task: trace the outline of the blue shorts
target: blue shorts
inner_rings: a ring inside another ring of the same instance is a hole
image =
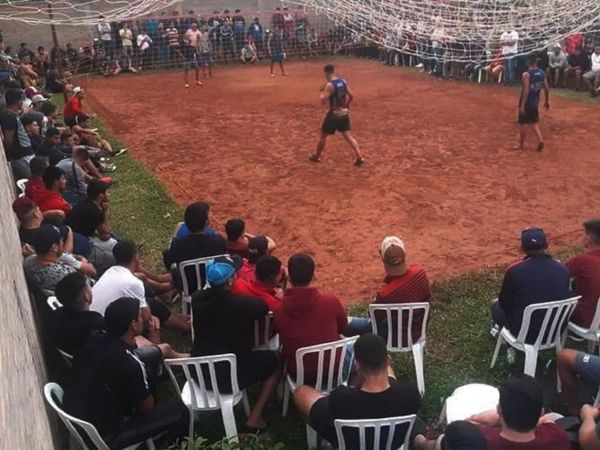
[[[200,66],[207,66],[211,64],[212,60],[212,58],[211,53],[199,53],[198,56]]]
[[[271,57],[271,61],[275,63],[279,63],[283,62],[284,58],[284,57],[283,53],[272,53]]]
[[[576,362],[575,366],[577,371],[584,379],[597,385],[600,385],[600,356],[592,355],[582,352],[578,352],[576,358]]]

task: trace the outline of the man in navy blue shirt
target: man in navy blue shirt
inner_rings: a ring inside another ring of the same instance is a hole
[[[495,323],[501,327],[506,326],[515,337],[519,333],[525,308],[532,304],[543,303],[570,298],[569,283],[569,272],[566,266],[555,260],[546,251],[548,247],[546,236],[543,229],[536,227],[523,229],[521,236],[521,247],[526,256],[523,260],[512,265],[505,274],[498,300],[492,306],[492,317]],[[534,333],[540,324],[533,323],[530,329]]]

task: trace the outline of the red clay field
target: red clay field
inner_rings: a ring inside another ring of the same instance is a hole
[[[541,126],[546,138],[546,151],[537,154],[533,136],[526,151],[515,150],[518,91],[497,86],[437,80],[413,71],[384,67],[374,61],[337,59],[338,73],[349,81],[356,97],[351,112],[352,127],[368,162],[361,168],[352,167],[352,154],[340,135],[331,139],[320,164],[308,163],[307,156],[314,150],[325,109],[318,101],[319,87],[325,83],[321,69],[328,60],[288,63],[289,77],[269,78],[267,66],[219,68],[203,87],[184,88],[182,74],[176,72],[93,80],[88,86],[89,102],[99,111],[115,136],[165,184],[180,205],[201,200],[209,201],[219,222],[235,217],[246,219],[248,232],[269,234],[280,244],[276,254],[283,259],[296,252],[307,251],[316,257],[318,284],[337,293],[345,302],[371,297],[380,285],[383,272],[377,250],[383,236],[394,233],[405,240],[410,261],[422,264],[434,280],[509,261],[517,259],[520,229],[533,224],[544,226],[554,247],[578,242],[581,220],[598,214],[597,197],[600,190],[598,132],[600,109],[595,105],[551,96],[551,110],[541,112]]]

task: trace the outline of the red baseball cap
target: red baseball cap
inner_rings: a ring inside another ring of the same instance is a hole
[[[27,197],[23,196],[19,197],[13,202],[12,207],[19,220],[22,220],[23,216],[24,216],[32,210],[38,206],[34,201]]]

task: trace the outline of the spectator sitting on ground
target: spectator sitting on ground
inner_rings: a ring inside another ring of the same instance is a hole
[[[128,151],[125,147],[119,150],[114,150],[108,141],[102,138],[92,127],[90,121],[90,117],[86,115],[77,116],[77,124],[71,127],[71,131],[79,136],[79,144],[82,145],[92,147],[100,150],[100,152],[108,157],[117,157],[122,155]]]
[[[558,87],[561,80],[562,80],[562,87],[566,87],[566,71],[568,64],[567,55],[559,44],[555,44],[553,47],[551,52],[548,52],[549,64],[546,74],[553,87]]]
[[[283,295],[281,290],[282,286],[285,281],[285,269],[279,259],[271,255],[263,255],[257,260],[255,271],[256,279],[250,282],[240,278],[237,279],[233,288],[234,293],[262,299],[267,305],[270,311],[276,311],[280,307]]]
[[[360,383],[356,386],[339,386],[326,396],[313,388],[305,385],[299,386],[294,394],[294,400],[298,410],[306,422],[337,449],[338,445],[334,424],[337,419],[351,420],[388,418],[416,414],[421,406],[421,398],[417,388],[413,383],[401,383],[396,380],[391,365],[391,359],[387,352],[386,345],[382,338],[369,333],[360,337],[354,345],[355,360],[354,364]],[[347,432],[345,436],[346,448],[356,449],[362,448],[358,434]],[[407,427],[398,427],[393,438],[393,442],[390,448],[400,448],[403,444]],[[424,424],[418,417],[412,430],[410,442],[413,443],[416,436],[424,433]]]
[[[574,290],[577,295],[582,295],[572,315],[571,321],[581,326],[586,328],[590,327],[597,309],[598,301],[600,297],[600,219],[592,219],[587,221],[583,224],[584,230],[584,236],[583,243],[587,251],[571,258],[565,263],[573,280]]]
[[[570,450],[571,446],[566,432],[555,423],[539,419],[543,413],[543,394],[541,388],[534,378],[526,375],[520,375],[509,378],[500,388],[500,396],[497,410],[488,411],[471,417],[470,421],[480,426],[487,441],[489,450]]]
[[[206,275],[211,287],[205,290],[197,290],[192,297],[194,339],[191,356],[202,356],[232,353],[236,356],[238,384],[241,390],[262,381],[260,393],[246,424],[250,429],[257,430],[266,428],[263,412],[268,402],[276,390],[281,374],[278,354],[274,351],[251,351],[254,322],[264,317],[268,312],[268,307],[263,300],[233,293],[231,289],[235,281],[236,270],[241,264],[241,258],[220,257],[208,266]],[[231,392],[231,381],[229,365],[216,366],[220,392]]]
[[[512,265],[505,273],[498,300],[492,304],[492,320],[501,328],[506,326],[515,337],[519,333],[525,309],[528,305],[567,299],[571,296],[569,289],[569,271],[564,265],[554,259],[546,251],[548,247],[546,236],[543,229],[535,227],[531,227],[523,230],[521,234],[521,249],[526,255],[523,260]],[[535,339],[541,323],[538,317],[533,317],[526,340],[528,342]]]
[[[24,269],[28,280],[32,287],[38,290],[54,291],[58,282],[67,275],[76,271],[93,276],[95,275],[95,270],[92,264],[88,262],[85,258],[80,257],[79,261],[79,268],[74,267],[72,264],[63,262],[64,242],[69,233],[67,227],[59,228],[53,225],[44,225],[39,228],[34,237],[33,248],[36,254],[31,255],[26,258],[24,262]]]
[[[600,84],[600,45],[594,46],[594,50],[591,56],[591,69],[583,74],[583,78],[589,90],[591,96],[596,96],[596,90]]]
[[[487,441],[477,426],[472,423],[467,421],[459,420],[451,423],[445,428],[444,433],[435,440],[427,440],[424,435],[420,434],[414,438],[415,450],[488,450]]]
[[[240,57],[241,61],[245,64],[252,64],[258,61],[257,51],[251,36],[249,36],[240,51]]]
[[[164,303],[157,298],[155,291],[146,284],[135,274],[140,272],[139,254],[136,246],[133,241],[122,240],[117,243],[113,249],[113,254],[116,264],[108,269],[99,279],[93,287],[94,302],[91,309],[103,315],[110,304],[121,297],[128,297],[137,299],[142,309],[144,320],[152,327],[150,340],[156,343],[160,341],[159,332],[160,326],[185,332],[190,332],[190,325],[188,321],[177,313],[172,313]],[[160,324],[156,323],[157,318]]]
[[[248,246],[251,238],[256,237],[253,235],[245,232],[245,222],[241,219],[229,219],[225,225],[225,230],[227,238],[227,253],[231,255],[236,254],[243,258],[249,258]],[[267,236],[265,236],[268,241],[268,254],[272,253],[276,248],[275,242]]]
[[[85,112],[82,107],[82,102],[85,97],[84,90],[78,86],[73,89],[73,95],[66,103],[64,108],[63,115],[66,125],[71,127],[77,124],[77,117],[83,115],[91,117],[96,117],[93,115]]]
[[[23,108],[22,90],[11,88],[6,91],[5,96],[6,107],[0,114],[0,126],[3,137],[3,141],[6,157],[10,164],[15,180],[26,178],[30,177],[29,165],[29,161],[33,158],[34,154],[30,140],[20,120],[19,114]]]
[[[32,66],[30,57],[26,55],[20,57],[19,71],[19,75],[22,88],[24,89],[37,86],[37,80],[39,76],[35,71]]]
[[[35,149],[42,144],[44,140],[40,133],[40,128],[36,120],[33,116],[29,115],[25,116],[25,115],[21,117],[21,122],[30,140],[33,149]]]
[[[138,300],[123,298],[114,302],[107,308],[105,316],[106,333],[91,337],[74,359],[65,388],[64,403],[65,411],[75,417],[92,423],[110,448],[123,448],[166,432],[169,441],[186,436],[189,424],[189,411],[179,400],[156,406],[150,387],[145,364],[132,352],[136,347],[136,337],[142,333],[144,325],[141,309]]]
[[[43,179],[45,188],[44,192],[40,195],[36,202],[42,211],[43,212],[59,210],[63,212],[66,218],[71,212],[71,207],[61,194],[66,189],[66,178],[63,171],[59,168],[50,166],[45,169],[42,179]]]
[[[291,256],[288,262],[289,281],[292,286],[285,291],[280,308],[274,312],[274,324],[279,333],[282,347],[282,355],[290,374],[295,375],[296,371],[296,351],[300,348],[339,340],[348,328],[348,319],[345,309],[338,298],[333,293],[327,293],[310,286],[314,277],[315,263],[309,255],[303,254],[298,254]],[[304,366],[305,380],[312,380],[316,379],[317,361],[307,359]]]

